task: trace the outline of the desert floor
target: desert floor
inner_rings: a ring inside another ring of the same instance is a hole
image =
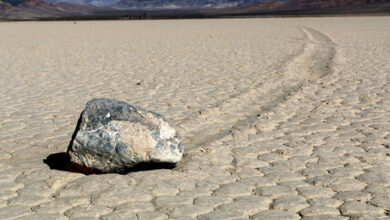
[[[116,219],[184,219],[389,219],[390,210],[390,17],[344,17],[340,18],[303,18],[125,21],[35,22],[0,23],[0,219]],[[122,174],[87,175],[51,168],[43,161],[51,155],[66,151],[79,116],[87,101],[96,97],[106,97],[126,101],[164,115],[183,137],[186,151],[183,161],[174,169],[161,169]]]

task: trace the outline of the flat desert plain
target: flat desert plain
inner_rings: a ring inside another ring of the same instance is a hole
[[[389,219],[390,208],[390,17],[336,17],[332,18],[290,18],[126,21],[34,22],[0,23],[0,219],[98,219],[103,220],[204,219]],[[87,175],[60,169],[58,164],[50,169],[47,158],[66,151],[80,114],[88,100],[97,97],[115,98],[154,111],[166,117],[172,126],[180,132],[184,141],[185,155],[176,168],[139,171],[123,175],[115,174]]]

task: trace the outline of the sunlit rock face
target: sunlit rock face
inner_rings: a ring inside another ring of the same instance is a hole
[[[184,150],[179,134],[173,129],[163,117],[155,113],[129,104],[121,101],[104,98],[98,98],[88,102],[81,115],[70,145],[68,151],[72,163],[88,168],[103,172],[124,172],[141,163],[177,163],[181,160]]]

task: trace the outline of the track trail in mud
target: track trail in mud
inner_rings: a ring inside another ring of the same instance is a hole
[[[300,89],[303,85],[325,76],[331,72],[331,67],[335,49],[332,40],[324,34],[311,28],[305,27],[298,27],[304,34],[304,45],[298,52],[285,60],[285,64],[277,67],[276,74],[267,82],[261,82],[238,94],[231,96],[231,98],[218,103],[211,108],[202,110],[198,112],[199,114],[184,120],[178,125],[181,128],[188,134],[185,138],[186,148],[190,149],[202,146],[229,135],[234,130],[243,127],[247,127],[261,115],[272,110],[276,106],[283,102],[292,94]]]

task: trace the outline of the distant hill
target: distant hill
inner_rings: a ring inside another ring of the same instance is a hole
[[[382,3],[389,3],[389,0],[291,0],[289,1],[281,1],[265,2],[257,3],[242,7],[226,9],[222,12],[216,11],[214,12],[221,13],[235,13],[239,14],[246,13],[257,13],[281,12],[309,10],[320,9],[327,9],[346,8],[352,6],[361,6],[384,5]]]
[[[108,7],[117,9],[122,10],[150,10],[173,9],[192,9],[217,8],[238,7],[267,1],[271,2],[275,0],[47,0],[48,3],[61,3],[78,4],[89,5],[99,7]],[[287,0],[277,0],[278,1],[289,1]]]
[[[52,4],[48,3],[43,0],[0,0],[0,19],[9,20],[23,20],[40,19],[49,18],[56,19],[65,17],[80,16],[89,16],[97,12],[102,9],[96,7],[85,5],[77,5],[64,3]]]
[[[275,16],[284,15],[289,16],[312,15],[343,14],[390,14],[390,0],[213,0],[109,0],[0,0],[0,19],[7,20],[58,19],[130,19],[163,18],[200,17],[248,16]]]

